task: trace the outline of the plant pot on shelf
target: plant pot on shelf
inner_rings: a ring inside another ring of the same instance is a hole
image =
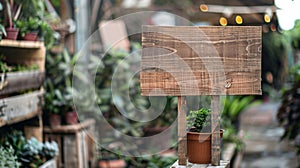
[[[189,162],[199,164],[207,164],[211,163],[211,140],[212,134],[210,133],[204,133],[192,132],[188,132],[187,135],[187,157]],[[224,130],[221,130],[220,132],[220,136],[222,139],[223,131]]]
[[[98,163],[98,168],[125,168],[126,166],[126,162],[122,159],[108,159],[104,160],[99,160]]]
[[[23,38],[23,40],[28,41],[36,41],[38,36],[38,33],[36,32],[28,32],[30,33],[26,33]]]
[[[5,29],[6,31],[6,36],[4,36],[4,39],[16,40],[18,36],[19,30],[16,28],[7,28]]]
[[[66,113],[65,114],[65,118],[66,124],[70,125],[77,124],[78,123],[78,119],[76,111],[70,111]]]
[[[61,126],[61,116],[59,114],[55,114],[51,113],[50,115],[49,113],[49,123],[50,127],[53,127],[51,128]]]

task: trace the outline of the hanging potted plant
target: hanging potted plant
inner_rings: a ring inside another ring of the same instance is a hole
[[[187,125],[189,129],[189,131],[187,134],[187,155],[188,161],[192,163],[203,164],[207,164],[211,162],[211,134],[212,136],[211,129],[211,110],[206,108],[201,108],[200,110],[192,111],[191,110],[189,114],[187,117]],[[221,137],[222,135],[222,130],[221,132]]]
[[[15,27],[13,22],[17,20],[20,14],[22,6],[21,4],[15,4],[14,0],[6,0],[6,8],[8,20],[9,26],[4,30],[6,30],[6,34],[5,39],[7,39],[16,40],[18,35],[19,30],[16,28]]]

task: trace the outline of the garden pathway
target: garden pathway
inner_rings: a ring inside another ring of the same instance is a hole
[[[240,128],[244,131],[246,147],[244,151],[243,159],[240,167],[243,168],[296,168],[298,163],[295,151],[295,149],[292,144],[286,141],[280,141],[280,138],[284,131],[282,127],[278,126],[276,119],[276,115],[279,104],[277,103],[264,103],[264,104],[251,108],[243,113],[240,119],[241,123]]]

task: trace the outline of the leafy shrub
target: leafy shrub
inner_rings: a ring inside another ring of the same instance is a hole
[[[210,118],[211,110],[206,108],[201,108],[201,109],[194,111],[190,111],[188,116],[187,117],[187,125],[191,132],[201,132],[203,128],[208,128],[203,130],[206,132],[211,132],[206,129],[209,129],[210,131],[210,126],[211,126],[210,122]]]
[[[282,97],[281,105],[278,110],[277,117],[278,120],[280,124],[284,127],[285,131],[282,137],[282,139],[286,139],[294,141],[294,145],[297,147],[298,153],[299,155],[300,153],[300,102],[300,91],[299,93],[300,85],[300,80],[296,78],[296,80],[291,89],[287,89],[284,93]]]
[[[0,146],[0,168],[19,168],[20,166],[20,162],[19,164],[16,154],[15,156],[15,152],[14,150],[11,146],[8,148],[6,148],[2,146]]]
[[[47,160],[51,159],[56,156],[58,155],[58,150],[59,150],[56,142],[52,141],[53,142],[47,142],[43,143],[38,141],[37,139],[33,137],[30,139],[26,140],[21,131],[14,130],[12,131],[7,133],[3,135],[1,135],[0,142],[1,147],[7,150],[8,150],[12,149],[14,155],[19,163],[21,163],[22,167],[35,168],[39,167],[42,164]],[[1,162],[1,157],[0,160]]]

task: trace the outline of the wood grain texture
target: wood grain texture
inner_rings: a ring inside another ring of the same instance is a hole
[[[41,72],[45,70],[45,65],[46,49],[43,43],[39,42],[35,42],[19,41],[11,42],[11,40],[2,40],[0,43],[0,54],[4,55],[6,59],[6,62],[10,64],[18,64],[26,66],[38,65]]]
[[[44,136],[47,140],[54,140],[58,142],[60,149],[60,153],[58,157],[58,162],[59,167],[72,168],[74,167],[79,168],[86,168],[93,164],[95,147],[94,141],[94,137],[95,119],[87,119],[81,123],[70,125],[60,126],[52,128],[48,127],[47,126],[43,128]]]
[[[10,40],[4,39],[0,41],[0,46],[10,47],[17,48],[21,48],[36,49],[44,47],[44,43],[43,42],[35,41],[24,41]]]
[[[0,112],[2,115],[0,118],[0,127],[4,125],[8,125],[12,124],[32,118],[36,116],[41,115],[41,111],[40,98],[43,94],[43,92],[39,91],[33,91],[35,92],[14,96],[1,99],[0,100],[0,107],[3,107]]]
[[[211,99],[211,126],[212,134],[211,149],[212,159],[211,157],[211,162],[213,166],[219,166],[220,164],[220,96],[212,96]]]
[[[0,73],[0,76],[4,75],[6,77],[4,81],[7,84],[2,87],[0,87],[0,95],[8,94],[11,93],[27,89],[34,89],[38,88],[42,85],[45,75],[45,73],[41,71],[35,70],[37,71],[29,71],[19,72],[15,72],[5,73],[7,74]],[[2,81],[0,79],[0,86]]]
[[[178,100],[178,164],[181,165],[185,165],[187,164],[186,149],[187,148],[186,141],[186,97],[182,96],[181,98],[179,95]]]
[[[179,26],[173,27],[163,26],[143,26],[142,43],[143,47],[142,52],[142,61],[141,65],[142,69],[140,73],[141,91],[142,95],[155,96],[170,95],[174,96],[189,95],[241,95],[246,94],[248,95],[261,94],[261,27],[257,26],[247,26],[221,27],[217,26],[209,27],[190,27]]]

